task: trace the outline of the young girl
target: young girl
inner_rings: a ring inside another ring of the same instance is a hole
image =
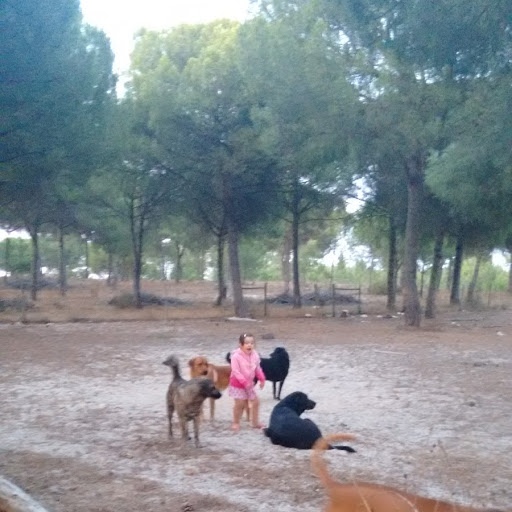
[[[240,421],[245,407],[248,401],[251,414],[251,427],[263,429],[263,425],[259,422],[259,399],[254,388],[254,379],[256,378],[259,382],[260,389],[264,388],[265,376],[260,366],[260,357],[254,348],[255,342],[255,337],[251,334],[242,334],[239,338],[239,347],[231,355],[231,370],[228,393],[234,399],[233,420],[232,430],[237,431],[240,429]]]

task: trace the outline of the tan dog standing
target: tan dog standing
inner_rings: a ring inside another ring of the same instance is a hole
[[[207,358],[204,356],[197,356],[190,359],[188,363],[190,370],[190,374],[192,378],[203,376],[212,380],[216,388],[222,391],[226,390],[229,384],[231,369],[230,365],[216,365],[209,363]],[[210,399],[210,419],[213,423],[215,414],[215,399]],[[248,406],[246,410],[247,419],[249,422],[249,416],[250,412]]]
[[[392,487],[366,482],[358,482],[342,483],[338,482],[331,477],[321,453],[331,443],[335,441],[356,439],[354,435],[341,433],[327,436],[318,440],[314,445],[311,456],[312,467],[327,492],[329,502],[323,512],[501,512],[495,509],[483,509],[465,506],[415,495]]]

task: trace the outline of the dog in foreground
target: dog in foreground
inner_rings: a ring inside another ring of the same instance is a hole
[[[221,393],[215,386],[212,380],[204,377],[193,378],[187,381],[181,375],[179,366],[179,362],[176,356],[172,355],[162,363],[172,369],[173,377],[167,392],[167,408],[169,424],[169,436],[173,438],[172,420],[174,411],[176,411],[180,425],[183,442],[189,439],[188,426],[189,421],[193,421],[195,447],[199,447],[199,434],[200,418],[203,402],[208,398],[217,399],[221,397]]]
[[[312,467],[327,492],[328,503],[323,512],[502,512],[496,509],[482,509],[459,505],[439,500],[419,496],[391,487],[367,482],[355,481],[348,483],[341,483],[335,480],[330,476],[325,462],[322,457],[322,452],[330,446],[332,442],[356,439],[352,434],[339,433],[320,438],[314,444],[311,456]]]
[[[223,391],[228,388],[231,369],[230,365],[217,365],[210,363],[205,356],[195,356],[188,361],[191,377],[194,378],[203,376],[212,380],[215,386],[219,391]],[[215,410],[215,404],[216,398],[209,398],[210,410],[210,421],[214,422]],[[246,410],[247,421],[249,421],[249,408],[247,405]]]
[[[214,384],[219,391],[223,391],[228,388],[231,369],[229,365],[216,365],[209,363],[207,358],[203,356],[196,356],[188,361],[188,363],[190,370],[190,374],[192,378],[203,377],[209,378]],[[210,408],[210,420],[213,421],[215,413],[215,398],[209,398]]]
[[[288,395],[278,403],[275,406],[271,414],[269,425],[264,431],[264,434],[269,437],[272,443],[280,446],[302,449],[311,449],[318,439],[322,438],[321,432],[317,425],[311,420],[307,418],[301,418],[300,416],[304,411],[313,409],[317,404],[304,393],[297,391]],[[356,451],[351,447],[343,445],[329,445],[328,449],[338,449],[353,453]]]
[[[272,381],[273,398],[277,400],[281,400],[281,391],[285,380],[289,372],[290,360],[288,353],[284,347],[278,347],[271,353],[269,358],[261,358],[260,364],[267,381]],[[277,386],[277,394],[276,391],[276,384]]]

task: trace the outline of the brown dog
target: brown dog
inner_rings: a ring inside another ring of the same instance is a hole
[[[221,393],[214,385],[211,379],[201,377],[188,380],[183,379],[180,373],[179,364],[178,360],[176,356],[171,356],[162,363],[172,369],[173,377],[167,392],[167,404],[169,427],[169,436],[173,437],[172,419],[175,410],[181,427],[182,439],[184,442],[189,439],[188,430],[188,421],[193,421],[195,446],[199,448],[199,427],[202,405],[206,398],[217,399],[221,397]]]
[[[192,378],[203,376],[211,379],[217,389],[223,391],[228,388],[231,369],[230,365],[216,365],[209,363],[207,358],[204,356],[196,356],[189,360],[188,363],[190,370],[190,374]],[[215,408],[215,399],[211,398],[210,401],[210,420],[214,422]],[[246,408],[247,419],[249,422],[249,407]]]
[[[354,435],[341,433],[327,436],[320,439],[314,445],[311,456],[312,467],[319,478],[323,486],[327,491],[329,502],[323,512],[485,512],[500,512],[495,509],[481,509],[454,504],[447,502],[419,496],[390,487],[366,482],[339,483],[329,475],[326,464],[322,457],[321,452],[327,448],[329,444],[335,441],[356,439]]]

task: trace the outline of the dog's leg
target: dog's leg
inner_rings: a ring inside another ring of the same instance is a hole
[[[169,425],[168,432],[169,437],[173,437],[172,420],[173,415],[174,411],[174,406],[172,402],[168,399],[167,403],[168,421]]]
[[[211,398],[209,399],[210,405],[210,421],[213,422],[214,422],[215,408],[215,399]]]
[[[180,417],[180,424],[182,437],[182,441],[184,444],[190,439],[189,435],[188,426],[188,422],[184,417]]]
[[[281,393],[282,387],[284,383],[284,379],[283,381],[280,381],[278,385],[278,389],[277,396],[275,398],[278,400],[282,399],[281,398]]]
[[[193,420],[193,424],[194,436],[195,447],[198,448],[200,447],[199,440],[199,427],[200,421],[199,417],[195,416]]]
[[[173,437],[172,420],[172,414],[169,414],[168,420],[169,424],[168,433],[169,437]]]
[[[273,398],[276,399],[277,399],[276,388],[276,383],[274,380],[272,383],[273,394]]]

